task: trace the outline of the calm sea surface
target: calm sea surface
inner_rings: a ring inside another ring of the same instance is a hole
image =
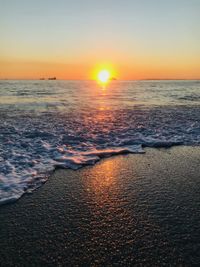
[[[31,191],[45,182],[52,170],[57,167],[77,169],[85,165],[92,164],[104,157],[127,152],[136,153],[144,153],[143,147],[169,147],[175,145],[200,145],[200,81],[113,81],[105,87],[91,81],[0,81],[0,204],[17,199],[25,193]]]

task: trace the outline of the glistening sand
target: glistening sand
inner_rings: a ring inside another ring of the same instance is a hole
[[[50,178],[45,185],[29,195],[25,195],[15,203],[0,207],[0,266],[200,266],[200,230],[199,226],[200,218],[200,147],[185,147],[181,146],[168,149],[146,149],[146,155],[132,154],[114,157],[103,160],[91,167],[86,167],[76,171],[70,170],[57,170]]]

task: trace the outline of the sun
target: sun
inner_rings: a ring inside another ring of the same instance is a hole
[[[105,70],[101,70],[98,74],[98,80],[102,83],[107,83],[109,80],[111,76],[110,72],[108,70],[104,69]]]

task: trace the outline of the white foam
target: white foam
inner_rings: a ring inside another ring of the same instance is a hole
[[[125,153],[144,153],[143,147],[169,147],[175,145],[200,145],[200,109],[197,105],[200,85],[195,83],[187,84],[187,91],[184,84],[147,82],[129,83],[113,83],[111,88],[107,91],[101,91],[92,83],[82,82],[78,83],[68,82],[56,82],[51,85],[45,81],[36,83],[26,81],[20,82],[6,82],[0,82],[0,195],[0,204],[14,201],[22,196],[26,192],[31,192],[45,182],[53,170],[58,167],[77,169],[87,165],[93,165],[102,158]],[[188,99],[187,95],[194,95],[198,97]]]

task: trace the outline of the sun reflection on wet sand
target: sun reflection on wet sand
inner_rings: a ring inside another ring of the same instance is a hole
[[[117,190],[118,178],[117,180],[118,174],[118,170],[114,165],[112,161],[105,161],[103,165],[103,168],[98,168],[98,172],[94,172],[93,179],[87,181],[86,187],[89,194],[90,199],[94,204],[94,208],[93,212],[99,214],[105,209],[107,209],[114,208],[116,203],[114,200],[117,196],[118,194]]]
[[[98,166],[93,172],[93,178],[86,180],[84,185],[87,191],[90,203],[93,203],[93,208],[91,211],[95,219],[98,215],[100,218],[104,218],[104,220],[111,222],[115,217],[120,225],[120,221],[130,217],[129,212],[126,208],[124,209],[126,205],[126,198],[123,197],[123,190],[121,187],[123,184],[119,181],[120,173],[120,168],[116,167],[116,161],[106,160]],[[102,227],[101,232],[103,229],[103,225]]]
[[[145,240],[144,246],[156,246],[158,240],[161,236],[160,227],[155,223],[154,219],[149,217],[148,210],[148,202],[142,193],[144,189],[138,182],[138,165],[141,169],[140,157],[135,157],[134,163],[132,160],[131,171],[132,172],[127,172],[126,164],[130,161],[128,156],[127,159],[123,159],[123,166],[121,163],[121,156],[110,159],[105,159],[95,166],[95,168],[85,170],[87,176],[82,180],[83,184],[86,207],[89,207],[90,214],[89,223],[89,231],[88,242],[92,244],[90,252],[92,255],[96,250],[104,262],[106,255],[110,255],[114,251],[114,256],[119,254],[121,251],[130,257],[130,260],[133,260],[141,245],[141,237]],[[167,244],[167,240],[163,237],[161,243]],[[149,233],[153,232],[153,238],[149,240]],[[142,232],[141,236],[137,233]]]
[[[106,176],[102,178],[103,174],[102,176],[100,175],[94,177],[96,178],[92,181],[92,189],[93,189],[96,196],[102,196],[102,194],[107,193],[110,188],[115,185],[117,181],[116,176],[117,178],[117,169],[114,168],[114,165],[112,161],[106,161],[104,165],[104,169],[102,170],[105,174],[106,172]]]
[[[93,248],[103,255],[114,249],[117,255],[121,249],[121,245],[120,241],[123,237],[125,239],[123,245],[127,248],[134,248],[135,240],[132,235],[127,235],[127,232],[135,232],[138,222],[135,216],[131,213],[129,198],[130,198],[128,189],[129,184],[124,176],[123,183],[121,179],[123,171],[123,167],[121,169],[119,157],[113,160],[105,160],[95,166],[92,172],[92,178],[89,173],[90,179],[85,179],[84,182],[85,191],[87,196],[87,202],[90,207],[90,241],[93,245]],[[134,206],[134,197],[132,203]],[[134,174],[132,178],[134,181]],[[102,242],[102,237],[104,241]],[[126,192],[126,195],[123,193]]]

